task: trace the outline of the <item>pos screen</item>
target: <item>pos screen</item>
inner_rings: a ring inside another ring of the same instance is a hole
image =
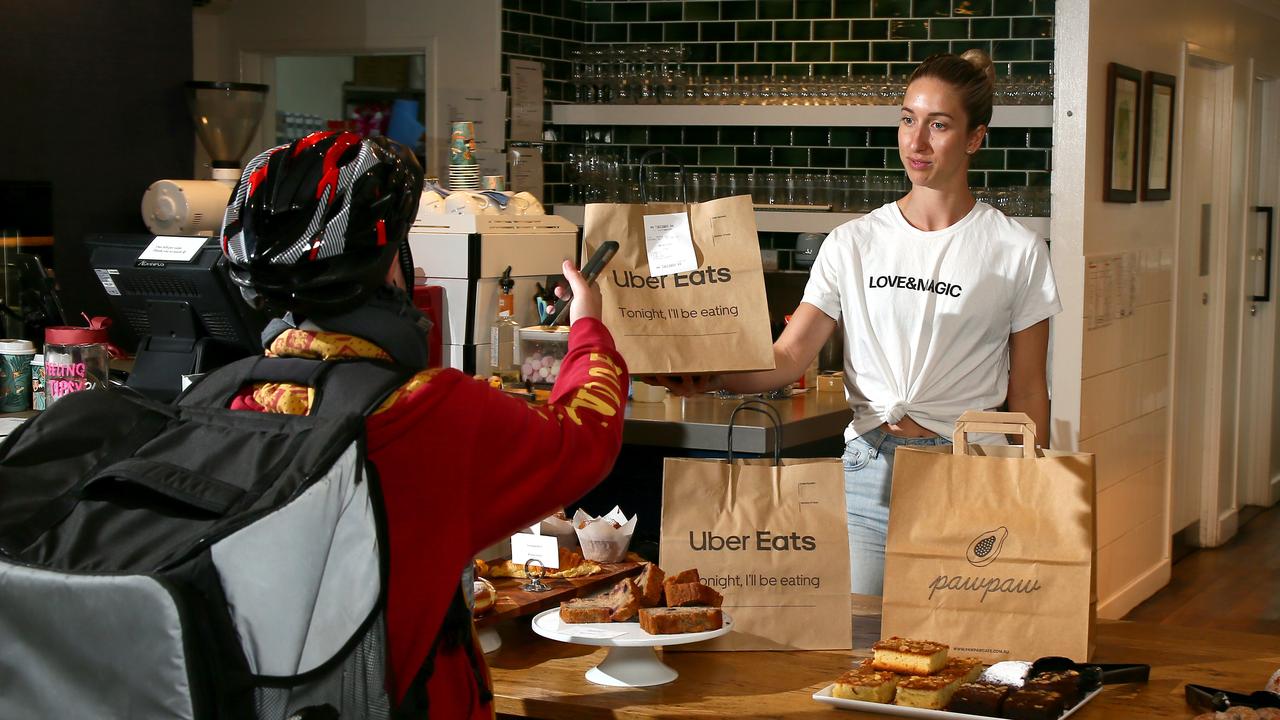
[[[116,322],[126,325],[138,340],[136,358],[127,385],[157,400],[168,401],[180,392],[182,375],[200,374],[242,357],[261,352],[260,335],[269,317],[248,305],[228,277],[218,238],[206,238],[189,260],[157,260],[140,258],[156,237],[149,235],[102,234],[85,237],[91,269],[108,295]]]

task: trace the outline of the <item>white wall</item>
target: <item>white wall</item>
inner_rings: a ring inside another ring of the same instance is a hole
[[[1096,453],[1098,478],[1098,601],[1102,617],[1119,617],[1168,582],[1170,562],[1169,498],[1170,370],[1174,318],[1172,298],[1178,220],[1181,116],[1175,127],[1172,200],[1123,204],[1102,202],[1107,66],[1112,62],[1177,76],[1181,89],[1185,43],[1195,43],[1202,52],[1236,66],[1233,117],[1230,189],[1231,221],[1223,297],[1218,310],[1225,329],[1221,349],[1238,347],[1243,290],[1239,276],[1244,215],[1250,59],[1269,73],[1280,71],[1280,20],[1233,3],[1193,0],[1058,0],[1056,32],[1058,90],[1055,116],[1053,258],[1064,296],[1064,313],[1055,323],[1054,378],[1054,445]],[[1135,315],[1089,331],[1083,324],[1083,264],[1089,256],[1130,253],[1138,263],[1138,292]],[[1219,475],[1234,486],[1236,364],[1229,354],[1220,378],[1224,402],[1220,427],[1205,427],[1206,437],[1217,436],[1223,449]]]
[[[275,71],[276,79],[275,90],[276,110],[314,115],[329,120],[343,119],[343,84],[353,81],[354,71],[354,60],[351,55],[339,56],[283,56],[276,59]]]
[[[216,3],[207,8],[193,11],[194,77],[198,79],[258,82],[274,85],[274,57],[282,55],[373,54],[424,54],[427,95],[428,142],[432,147],[444,145],[449,131],[438,100],[442,90],[496,90],[500,88],[501,59],[500,46],[501,11],[500,0],[470,0],[462,6],[455,0],[274,0],[267,2]],[[274,89],[268,98],[266,115],[250,154],[267,148],[274,138]],[[428,162],[435,165],[437,153],[428,152]],[[438,174],[438,169],[428,166],[428,172]],[[205,160],[198,157],[197,168]]]

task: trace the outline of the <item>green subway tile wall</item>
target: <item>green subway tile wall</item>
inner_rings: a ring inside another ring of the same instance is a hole
[[[588,44],[680,43],[689,50],[688,72],[710,75],[876,75],[905,73],[929,54],[979,47],[992,54],[998,75],[1048,75],[1053,57],[1054,0],[657,0],[503,0],[503,90],[509,89],[505,61],[516,56],[543,62],[546,99],[552,104],[573,101],[571,52]],[[693,169],[724,171],[764,171],[774,167],[860,172],[900,171],[895,128],[581,127],[551,125],[548,108],[546,142],[543,148],[547,182],[546,202],[566,202],[570,195],[564,164],[573,148],[586,145],[631,163],[654,146],[672,149]],[[1051,129],[993,128],[983,150],[976,158],[970,180],[977,185],[1047,185],[1050,168]]]

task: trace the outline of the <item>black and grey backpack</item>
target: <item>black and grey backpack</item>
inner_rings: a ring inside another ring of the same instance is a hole
[[[94,391],[71,394],[17,430],[0,447],[0,718],[237,718],[385,718],[393,713],[384,683],[384,601],[387,572],[386,532],[377,477],[365,454],[363,421],[412,371],[376,363],[249,358],[212,373],[170,406],[118,393]],[[221,410],[242,386],[260,381],[293,382],[316,388],[312,414],[304,417]]]

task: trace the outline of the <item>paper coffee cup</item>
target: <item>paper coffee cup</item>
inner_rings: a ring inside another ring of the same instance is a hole
[[[31,409],[31,362],[36,353],[34,345],[31,341],[18,339],[2,339],[0,343],[0,367],[3,371],[3,377],[0,381],[0,412],[17,412]]]

